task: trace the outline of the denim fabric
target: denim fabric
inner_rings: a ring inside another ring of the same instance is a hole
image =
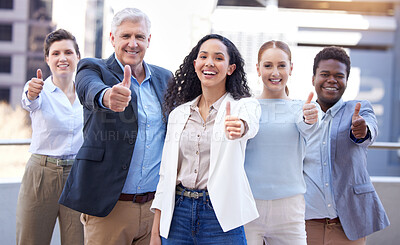
[[[167,245],[174,244],[172,245],[207,244],[213,245],[218,244],[243,245],[247,244],[243,226],[231,230],[227,232],[223,232],[215,214],[210,200],[208,196],[204,195],[198,199],[190,198],[176,194],[176,203],[169,233],[168,239],[162,238],[162,244]]]

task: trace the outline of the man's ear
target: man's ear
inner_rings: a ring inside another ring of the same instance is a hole
[[[110,34],[110,40],[113,47],[115,47],[115,37],[112,33],[111,31]]]

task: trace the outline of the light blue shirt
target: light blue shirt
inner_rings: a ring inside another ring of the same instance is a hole
[[[259,102],[261,107],[262,113],[260,120],[260,127],[256,136],[248,141],[246,149],[245,160],[245,168],[253,194],[256,199],[267,200],[273,200],[292,196],[305,193],[306,187],[303,177],[303,161],[305,154],[305,147],[307,138],[310,133],[317,128],[318,124],[309,125],[304,122],[302,108],[305,101],[294,100],[272,99],[260,99]]]
[[[162,108],[152,84],[151,75],[148,65],[143,61],[146,77],[140,85],[134,76],[131,77],[131,87],[137,96],[138,122],[138,132],[129,170],[122,193],[132,194],[136,194],[155,191],[159,180],[159,170],[166,131],[166,127],[162,117]],[[122,70],[125,69],[115,55],[115,57]]]
[[[307,145],[306,156],[304,160],[304,176],[307,187],[307,191],[305,195],[306,206],[305,219],[336,218],[337,214],[335,202],[333,194],[332,185],[330,139],[332,119],[338,112],[344,103],[343,100],[339,100],[336,104],[326,111],[322,116],[320,125],[317,131],[312,134]]]
[[[21,103],[23,108],[30,112],[32,124],[32,139],[29,151],[35,154],[40,154],[65,159],[70,159],[75,157],[83,142],[83,109],[76,93],[74,103],[72,104],[62,90],[53,84],[51,75],[44,82],[43,90],[35,100],[31,101],[27,98],[28,83],[26,83],[22,97]]]

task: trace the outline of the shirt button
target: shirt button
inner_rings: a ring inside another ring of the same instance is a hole
[[[325,141],[321,143],[324,145],[327,143]]]
[[[138,189],[140,190],[141,188],[139,185]]]
[[[328,187],[329,185],[329,183],[325,183],[325,186]]]
[[[126,170],[127,169],[127,165],[123,165],[122,168],[122,169]]]
[[[146,148],[149,149],[149,146],[147,144]]]
[[[330,208],[332,205],[330,204],[326,205]]]
[[[147,107],[149,106],[144,106],[145,109],[149,108]]]
[[[150,127],[149,123],[147,126],[148,127]]]
[[[197,169],[196,170],[195,168],[194,173],[197,173]]]
[[[322,164],[325,166],[328,164],[325,162]]]
[[[199,155],[199,151],[196,151],[196,155]]]

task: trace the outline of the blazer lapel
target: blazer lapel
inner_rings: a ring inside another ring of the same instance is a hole
[[[152,85],[156,93],[158,99],[161,105],[163,104],[164,98],[164,92],[166,89],[167,83],[165,83],[161,82],[161,79],[159,74],[152,66],[148,64],[149,68],[151,72],[151,87]]]
[[[340,124],[342,120],[343,115],[345,110],[345,103],[344,103],[337,113],[334,118],[332,118],[331,130],[330,137],[331,141],[330,139],[331,160],[331,163],[334,163],[336,155],[335,156],[337,141]],[[334,165],[336,164],[332,164],[332,168],[336,167]]]
[[[218,159],[219,161],[218,156],[221,149],[222,145],[228,143],[226,138],[225,140],[224,120],[226,113],[226,104],[229,100],[232,103],[233,99],[229,93],[224,99],[221,104],[217,114],[213,128],[212,139],[211,138],[210,151],[210,162],[209,175],[210,177],[212,173],[216,166]]]

